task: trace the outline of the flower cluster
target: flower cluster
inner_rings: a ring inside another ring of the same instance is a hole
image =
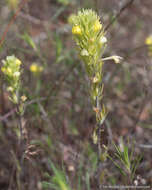
[[[145,43],[148,47],[148,54],[151,58],[152,56],[152,35],[151,35],[147,37],[145,41]]]
[[[94,65],[98,64],[99,59],[101,55],[101,51],[105,48],[103,48],[105,45],[107,41],[106,37],[104,36],[104,32],[103,27],[98,16],[97,15],[94,11],[87,9],[88,10],[83,10],[78,12],[78,15],[71,15],[71,18],[70,16],[69,21],[72,25],[72,33],[74,36],[74,38],[78,46],[79,52],[81,57],[86,64],[86,66],[91,64],[91,65],[95,64]]]
[[[106,114],[105,109],[101,109],[97,104],[98,101],[102,99],[103,90],[102,77],[102,72],[103,62],[101,58],[102,55],[104,51],[107,40],[105,36],[105,33],[102,25],[98,16],[94,11],[90,9],[86,9],[86,10],[79,11],[77,15],[71,15],[69,19],[69,21],[72,26],[72,33],[76,42],[78,49],[79,54],[81,59],[83,60],[87,74],[90,80],[90,93],[91,99],[93,103],[94,110],[99,110],[97,111],[96,112],[96,117],[98,122],[102,122],[105,117]]]
[[[3,65],[1,69],[1,70],[4,74],[4,76],[8,84],[7,90],[11,93],[11,97],[10,98],[13,102],[13,103],[17,104],[18,102],[18,98],[17,94],[20,86],[20,78],[21,70],[20,65],[21,67],[21,61],[18,59],[13,55],[12,56],[8,56],[7,55],[6,60],[2,60]]]

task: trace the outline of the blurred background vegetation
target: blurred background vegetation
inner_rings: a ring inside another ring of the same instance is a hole
[[[3,40],[4,35],[11,21],[13,21],[7,32],[3,43],[0,48],[0,60],[5,59],[9,55],[14,55],[23,61],[22,72],[22,92],[27,96],[26,107],[22,122],[25,139],[22,146],[25,151],[24,160],[21,167],[16,157],[15,153],[18,148],[17,143],[19,133],[18,124],[18,117],[16,116],[13,104],[8,99],[8,95],[2,73],[0,73],[0,189],[25,190],[59,189],[64,190],[98,190],[99,179],[102,184],[109,185],[127,184],[150,185],[152,182],[152,172],[151,168],[152,164],[152,141],[151,137],[152,133],[152,58],[149,49],[145,43],[146,38],[152,34],[152,1],[147,1],[135,0],[128,6],[108,29],[106,35],[108,42],[104,56],[118,55],[124,58],[120,64],[115,65],[112,61],[107,61],[104,67],[104,101],[109,113],[104,125],[105,129],[102,141],[108,144],[108,151],[109,157],[105,163],[102,176],[99,170],[100,165],[98,163],[97,147],[92,142],[92,133],[96,123],[94,111],[92,109],[87,86],[87,78],[82,64],[77,54],[71,33],[71,29],[68,23],[68,17],[82,8],[91,8],[97,11],[105,27],[129,0],[40,0],[30,0],[26,2],[18,12],[19,5],[23,5],[23,1],[15,0],[0,0],[0,39]],[[122,137],[130,152],[134,142],[134,154],[142,157],[139,162],[136,172],[132,181],[126,180],[126,178],[117,168],[114,162],[121,166],[119,158],[115,156],[115,145],[121,148],[122,142]],[[18,13],[17,17],[11,20],[16,12]],[[18,178],[18,173],[22,174]]]

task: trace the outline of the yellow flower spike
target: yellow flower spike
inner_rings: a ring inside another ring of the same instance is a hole
[[[102,26],[102,24],[97,20],[94,25],[93,28],[95,32],[97,32],[101,30]]]
[[[72,29],[72,34],[77,35],[81,35],[82,33],[81,28],[80,27],[76,25],[77,26],[73,26]]]

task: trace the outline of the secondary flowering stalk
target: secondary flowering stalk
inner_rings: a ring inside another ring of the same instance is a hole
[[[13,55],[11,56],[7,56],[5,60],[2,60],[3,66],[1,67],[1,71],[2,71],[4,75],[4,79],[6,80],[7,84],[7,90],[9,93],[9,99],[15,104],[17,109],[17,113],[19,117],[19,121],[20,135],[20,139],[22,136],[22,126],[21,117],[24,112],[24,103],[26,100],[26,96],[20,96],[19,90],[20,92],[20,86],[21,82],[20,80],[21,70],[21,66],[22,62],[17,58]]]
[[[2,60],[3,66],[1,67],[1,71],[2,71],[4,75],[4,79],[6,80],[7,84],[7,90],[9,93],[9,99],[13,102],[16,107],[16,111],[18,116],[19,122],[19,132],[20,132],[18,140],[18,148],[16,153],[19,158],[19,164],[20,162],[18,173],[18,180],[20,179],[22,170],[22,159],[24,154],[23,153],[22,147],[21,145],[23,137],[23,133],[22,118],[24,111],[24,103],[26,100],[26,96],[20,96],[20,92],[21,82],[20,78],[21,72],[21,66],[22,62],[17,58],[13,55],[11,56],[7,56],[5,60]],[[20,155],[21,153],[21,159],[20,157],[19,153]],[[19,185],[17,186],[20,186],[20,182]],[[19,187],[19,188],[20,189],[22,187]],[[21,151],[18,151],[19,150]]]

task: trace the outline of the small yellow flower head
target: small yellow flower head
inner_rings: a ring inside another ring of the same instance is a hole
[[[43,67],[38,65],[35,63],[33,63],[30,67],[30,71],[33,73],[39,73],[43,71],[45,69]]]
[[[77,26],[73,26],[72,29],[72,34],[77,35],[81,35],[82,33],[81,28],[80,27],[76,25]]]
[[[100,21],[97,20],[95,23],[93,28],[95,32],[99,32],[101,30],[102,26],[102,23],[101,25]]]
[[[152,45],[152,35],[151,35],[147,37],[145,41],[145,44],[148,45]]]
[[[37,72],[37,65],[36,64],[32,64],[30,67],[30,71],[34,73]]]
[[[22,64],[20,60],[18,59],[16,59],[16,65],[19,66]]]
[[[12,74],[13,73],[11,68],[8,67],[6,70],[8,74]]]

